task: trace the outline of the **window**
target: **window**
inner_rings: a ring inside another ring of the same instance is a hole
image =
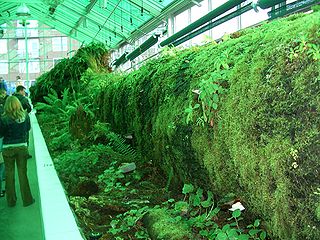
[[[32,39],[28,40],[28,47],[29,57],[34,58],[38,58],[39,56],[39,39]]]
[[[253,10],[251,10],[241,15],[241,28],[245,28],[253,25],[263,21],[269,18],[267,13],[271,10],[269,9],[259,9],[259,11],[258,13]]]
[[[39,56],[39,39],[29,39],[28,41],[27,39],[28,45],[28,53],[30,58],[38,58]],[[20,58],[24,58],[26,57],[25,40],[26,39],[19,39],[18,42],[18,53]]]
[[[17,28],[19,28],[20,29],[16,29],[16,36],[19,37],[24,37],[25,35],[25,30],[27,33],[27,37],[38,37],[38,29],[34,29],[37,28],[38,28],[38,21],[34,20],[28,20],[25,22],[25,26],[23,23],[22,25],[22,21],[17,21]]]
[[[176,16],[175,15],[174,22],[174,31],[175,33],[178,32],[184,28],[189,24],[189,10],[187,10],[181,13]]]
[[[218,1],[212,1],[212,9],[214,9],[220,6],[228,1],[229,0],[220,0]]]
[[[67,39],[68,41],[67,37],[56,37],[52,38],[52,50],[55,51],[66,51],[68,50],[67,45]]]
[[[212,31],[212,38],[214,39],[218,39],[222,37],[226,34],[229,34],[237,31],[238,29],[238,19],[236,18],[234,18],[230,20],[213,28]]]
[[[40,65],[39,60],[33,60],[29,62],[29,73],[40,73]]]
[[[38,29],[35,28],[38,28],[38,21],[34,20],[29,20],[29,23],[28,28],[32,28],[29,30],[28,31],[28,37],[38,37]]]
[[[8,74],[8,62],[3,60],[0,60],[0,74]]]
[[[1,39],[0,42],[0,54],[6,54],[8,49],[7,48],[7,40],[5,39]]]
[[[28,72],[31,73],[39,73],[40,71],[40,67],[39,60],[33,60],[29,62],[28,67]],[[24,61],[20,62],[19,63],[19,73],[26,73],[26,62]]]
[[[20,58],[24,58],[26,54],[24,53],[26,52],[25,45],[25,40],[23,39],[19,39],[18,42],[18,54]]]
[[[208,0],[205,0],[201,2],[200,3],[201,6],[198,6],[196,5],[191,8],[191,22],[194,22],[199,19],[203,16],[207,14],[208,12]]]
[[[201,2],[201,6],[198,6],[196,5],[191,8],[191,22],[194,22],[199,19],[205,15],[209,12],[208,5],[208,0],[205,0]],[[207,31],[191,39],[191,44],[194,45],[201,45],[206,42],[206,40],[210,34],[210,31]]]

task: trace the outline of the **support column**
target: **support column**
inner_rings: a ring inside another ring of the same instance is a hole
[[[29,65],[28,67],[29,61],[28,46],[27,28],[27,26],[25,23],[25,43],[26,59],[26,81],[28,84],[28,90],[31,85],[31,82],[29,82]]]

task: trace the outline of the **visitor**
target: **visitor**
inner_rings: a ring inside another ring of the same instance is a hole
[[[5,193],[4,189],[3,191],[3,187],[2,183],[4,179],[4,174],[5,170],[3,157],[2,152],[2,147],[3,139],[1,136],[0,141],[0,197],[4,197]],[[4,109],[4,104],[7,96],[6,91],[5,89],[0,89],[0,117],[3,113]]]
[[[19,99],[14,96],[9,96],[6,100],[4,107],[4,113],[1,117],[0,124],[0,137],[3,137],[3,155],[6,171],[5,175],[6,185],[5,187],[7,203],[9,207],[14,207],[17,200],[15,186],[15,163],[17,166],[21,195],[24,207],[28,206],[34,203],[35,201],[32,196],[27,175],[27,160],[28,156],[27,139],[28,133],[31,127],[30,124],[30,119],[28,113],[23,109]]]
[[[0,89],[0,116],[1,116],[4,110],[4,107],[5,101],[7,97],[7,93],[5,89]]]
[[[7,93],[8,89],[6,82],[3,77],[0,77],[0,89],[4,89]]]
[[[2,183],[4,179],[4,161],[2,153],[2,139],[1,137],[0,144],[0,149],[1,147],[0,152],[0,197],[4,197],[5,195],[5,190],[3,190]]]
[[[18,98],[19,99],[24,110],[27,110],[28,113],[30,113],[32,109],[32,108],[27,97],[25,96],[26,94],[25,90],[27,89],[22,85],[20,85],[16,87],[16,92],[12,95]]]

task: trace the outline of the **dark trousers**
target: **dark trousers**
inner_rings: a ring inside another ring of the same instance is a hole
[[[2,181],[4,180],[4,176],[5,168],[4,163],[0,163],[0,195],[3,191],[2,186]],[[0,154],[2,154],[1,152]]]
[[[23,206],[28,206],[33,203],[33,198],[31,193],[28,179],[27,174],[27,166],[28,150],[26,146],[21,146],[19,147],[11,147],[3,149],[3,154],[6,171],[5,173],[6,183],[5,190],[6,188],[6,197],[8,206],[11,207],[15,206],[17,200],[15,186],[15,163],[17,166],[18,174],[19,178],[20,190],[23,203]]]

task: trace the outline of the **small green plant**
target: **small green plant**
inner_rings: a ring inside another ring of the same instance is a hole
[[[196,104],[193,106],[192,107],[192,102],[190,102],[189,105],[189,107],[185,109],[185,113],[187,113],[186,123],[188,124],[193,120],[194,110],[199,108],[200,106],[200,104]]]
[[[212,192],[208,191],[204,193],[203,189],[199,188],[196,189],[192,184],[184,184],[182,191],[184,198],[180,201],[175,201],[174,199],[170,199],[166,202],[162,204],[172,216],[171,222],[176,223],[181,221],[187,223],[188,226],[194,230],[192,231],[198,233],[195,235],[200,235],[202,239],[219,239],[223,240],[232,239],[238,239],[242,240],[251,239],[259,239],[263,240],[266,239],[266,232],[259,228],[260,224],[260,220],[258,219],[252,224],[244,228],[241,228],[239,223],[242,219],[240,210],[235,210],[230,218],[226,219],[233,222],[224,224],[223,226],[219,226],[215,221],[218,217],[220,209],[215,205]]]
[[[104,192],[108,192],[107,193],[112,191],[115,190],[125,191],[127,184],[125,187],[120,181],[119,183],[119,179],[123,179],[125,177],[123,173],[115,166],[117,162],[115,161],[111,163],[109,168],[106,169],[103,173],[104,174],[99,175],[98,180],[98,182],[103,183],[104,187]]]
[[[203,115],[203,120],[208,123],[212,124],[216,112],[219,106],[221,100],[221,96],[227,93],[227,89],[224,86],[225,81],[226,82],[228,78],[228,74],[227,70],[220,70],[218,71],[212,72],[206,79],[202,79],[200,83],[200,92],[199,99],[201,102],[202,109]]]
[[[309,41],[308,37],[304,35],[302,36],[301,36],[292,43],[293,46],[291,47],[290,48],[289,58],[291,62],[298,58],[304,58],[302,57],[307,56],[309,57],[315,61],[320,60],[320,49],[319,44],[314,43]]]
[[[137,209],[132,209],[122,214],[117,215],[115,219],[111,221],[110,225],[111,227],[108,232],[114,235],[115,235],[126,233],[130,231],[135,233],[132,234],[138,239],[149,239],[149,237],[146,231],[141,225],[142,224],[137,224],[149,210],[150,208],[147,206]]]

